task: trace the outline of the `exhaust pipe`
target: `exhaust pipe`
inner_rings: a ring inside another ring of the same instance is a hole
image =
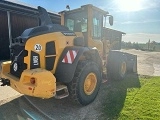
[[[10,86],[10,80],[2,78],[0,78],[0,82],[2,83],[1,86],[7,86],[5,85]]]

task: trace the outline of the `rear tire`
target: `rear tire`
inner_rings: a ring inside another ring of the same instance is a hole
[[[87,61],[80,61],[78,64],[74,77],[71,83],[68,84],[70,94],[74,99],[77,102],[82,105],[87,105],[93,102],[97,95],[100,87],[101,81],[101,73],[97,64],[93,62]]]

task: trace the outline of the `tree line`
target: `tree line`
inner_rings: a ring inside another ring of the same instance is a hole
[[[131,49],[142,50],[157,51],[158,50],[159,52],[160,48],[160,43],[154,41],[150,41],[150,39],[147,43],[143,43],[133,42],[134,43],[130,42],[126,42],[122,41],[121,44],[121,48],[124,49]]]

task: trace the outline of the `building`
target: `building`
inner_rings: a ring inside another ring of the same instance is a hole
[[[10,57],[10,53],[9,46],[13,38],[20,36],[25,29],[32,27],[38,26],[39,22],[38,16],[38,12],[36,8],[31,7],[10,2],[1,0],[3,1],[0,1],[0,60],[9,59]],[[60,24],[60,15],[56,14],[58,13],[53,13],[49,12],[49,16],[50,16],[53,23],[56,23]]]
[[[122,35],[125,35],[126,33],[112,29],[108,28],[103,28],[103,39],[105,40],[109,40],[111,45],[112,45],[111,48],[113,50],[120,50],[121,48]]]

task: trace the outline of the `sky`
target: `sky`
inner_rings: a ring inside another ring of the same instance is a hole
[[[126,35],[122,37],[122,40],[126,42],[132,42],[145,43],[149,41],[153,41],[160,42],[160,0],[98,0],[69,0],[8,0],[6,1],[11,1],[16,3],[23,4],[34,7],[41,6],[45,8],[49,11],[52,11],[57,13],[61,11],[66,10],[66,5],[70,5],[70,9],[80,8],[79,7],[86,4],[93,4],[93,5],[102,9],[109,12],[114,18],[114,25],[112,26],[111,27],[108,23],[106,27],[120,31],[124,32],[127,34]]]

